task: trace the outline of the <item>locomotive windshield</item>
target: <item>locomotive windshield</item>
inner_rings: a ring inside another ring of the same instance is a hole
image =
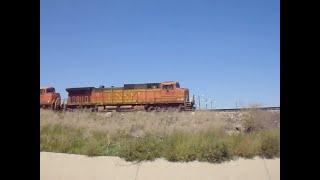
[[[173,88],[173,85],[163,85],[163,89],[170,90],[174,89]]]
[[[55,91],[55,89],[53,88],[49,88],[45,91],[48,93],[54,93]]]

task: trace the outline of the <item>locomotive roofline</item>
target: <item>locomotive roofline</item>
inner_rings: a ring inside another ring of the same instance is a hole
[[[67,92],[80,91],[85,91],[100,90],[115,89],[113,90],[122,89],[152,89],[156,88],[157,89],[161,87],[161,85],[168,85],[175,84],[179,84],[179,82],[177,81],[163,81],[165,82],[155,83],[143,83],[129,84],[125,84],[121,87],[116,87],[112,86],[108,87],[103,86],[101,87],[85,87],[67,88],[66,90]],[[183,88],[179,87],[181,89],[185,89],[187,88]]]
[[[66,88],[67,93],[68,92],[73,91],[86,91],[94,89],[94,87],[80,87],[76,88]]]
[[[55,87],[49,86],[45,86],[41,87],[40,85],[40,89],[50,89]]]
[[[160,84],[166,85],[171,84],[175,84],[180,82],[174,81],[165,81],[160,83]]]

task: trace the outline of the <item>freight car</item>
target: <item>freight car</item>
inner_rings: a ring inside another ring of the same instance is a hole
[[[108,87],[100,86],[99,88],[91,87],[67,88],[68,96],[67,103],[63,106],[67,109],[79,109],[77,108],[90,109],[96,111],[100,109],[108,110],[113,109],[119,111],[125,109],[143,109],[148,111],[155,110],[169,109],[190,110],[194,110],[194,96],[190,102],[189,95],[189,90],[186,88],[180,88],[179,82],[171,81],[159,83],[133,84],[126,84],[122,87]]]
[[[55,92],[55,88],[53,87],[40,87],[40,108],[49,108],[55,110],[59,109],[60,108],[61,100],[60,94]]]

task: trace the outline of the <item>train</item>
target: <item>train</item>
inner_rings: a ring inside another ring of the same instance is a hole
[[[115,111],[132,110],[159,111],[157,110],[170,110],[172,109],[182,111],[190,111],[195,110],[195,100],[193,95],[192,100],[189,96],[189,89],[180,87],[179,81],[165,81],[158,83],[130,84],[125,84],[121,87],[113,87],[115,86],[107,87],[102,86],[96,87],[80,87],[66,88],[68,95],[66,102],[63,102],[59,93],[55,92],[54,87],[40,88],[40,108],[49,108],[55,110],[69,110],[88,109],[92,111],[115,110]]]

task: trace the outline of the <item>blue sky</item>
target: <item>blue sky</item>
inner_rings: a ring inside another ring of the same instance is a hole
[[[191,94],[199,95],[215,101],[214,106],[218,108],[230,108],[235,107],[236,101],[240,104],[260,103],[264,106],[280,106],[280,0],[134,0],[41,0],[40,48],[40,83],[44,86],[55,86],[65,99],[66,95],[65,88],[83,86],[121,86],[125,83],[134,83],[157,82],[172,80],[179,81],[181,86],[189,88]]]

